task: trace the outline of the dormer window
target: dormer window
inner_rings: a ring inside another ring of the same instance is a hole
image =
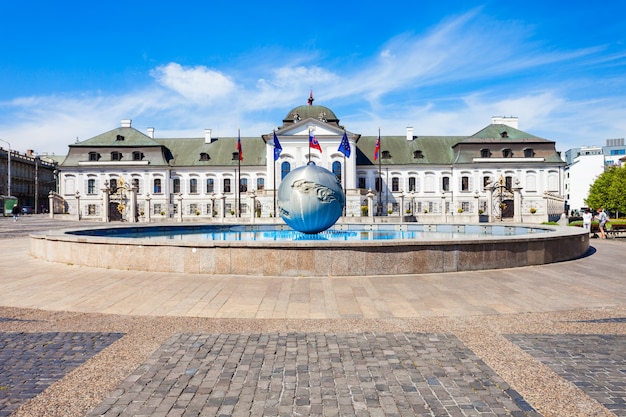
[[[121,135],[117,135],[116,137],[116,141],[124,141],[125,139],[125,137]]]
[[[511,149],[510,148],[506,148],[502,150],[502,156],[505,158],[509,158],[513,157],[513,153]]]
[[[201,155],[200,156],[199,160],[202,161],[209,161],[210,159],[209,153],[203,152],[199,154]]]
[[[100,159],[101,155],[99,153],[95,152],[89,152],[89,161],[98,161]]]
[[[382,159],[390,159],[391,157],[390,152],[388,150],[384,150],[383,152],[382,150]]]
[[[504,131],[500,133],[501,138],[508,138],[508,132],[506,131]]]
[[[413,153],[413,158],[416,159],[423,159],[424,157],[422,150],[415,150]]]
[[[144,156],[144,154],[143,153],[138,151],[134,151],[132,155],[133,155],[133,159],[134,161],[138,161],[143,160]]]
[[[232,155],[232,160],[239,160],[239,152],[233,152]]]
[[[485,149],[481,149],[480,154],[481,154],[481,158],[489,158],[491,157],[491,153],[489,149],[483,148]]]
[[[524,157],[529,158],[531,158],[535,156],[535,153],[533,149],[531,148],[525,148],[524,151]]]
[[[119,152],[111,152],[111,160],[114,161],[120,161],[122,158],[122,154]]]

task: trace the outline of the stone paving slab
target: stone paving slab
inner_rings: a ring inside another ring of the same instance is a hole
[[[222,334],[191,333],[174,335],[90,413],[90,417],[133,416],[295,416],[536,416],[540,415],[514,390],[454,336],[449,334],[399,332],[395,333],[290,333]]]
[[[563,378],[571,382],[611,411],[617,416],[626,416],[626,335],[613,335],[597,334],[583,335],[560,334],[556,335],[507,335],[506,337],[521,348],[546,365]]]
[[[119,333],[6,333],[2,332],[0,336],[0,417],[6,417],[19,408],[23,403],[39,394],[50,385],[81,365],[90,358],[123,336]]]

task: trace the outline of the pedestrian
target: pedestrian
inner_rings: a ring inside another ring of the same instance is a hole
[[[20,210],[19,206],[16,204],[15,204],[12,209],[12,213],[13,215],[14,221],[17,221]]]
[[[593,215],[589,209],[587,208],[583,214],[582,216],[583,220],[583,227],[589,231],[590,231],[591,227],[591,223],[593,218]]]
[[[605,226],[608,220],[608,216],[602,207],[600,207],[599,210],[598,219],[599,223],[600,237],[602,239],[606,239]]]

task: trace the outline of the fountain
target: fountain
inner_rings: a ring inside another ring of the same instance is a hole
[[[589,247],[589,234],[581,228],[492,224],[452,224],[384,223],[356,224],[336,223],[343,210],[344,200],[343,191],[332,173],[311,164],[295,170],[284,178],[278,192],[280,214],[286,225],[188,225],[102,227],[89,230],[55,231],[31,235],[31,255],[48,261],[113,269],[206,274],[276,276],[367,276],[436,273],[517,267],[571,260],[585,255]]]

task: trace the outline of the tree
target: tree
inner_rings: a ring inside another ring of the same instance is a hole
[[[602,207],[617,213],[626,213],[626,167],[611,167],[606,169],[595,181],[591,186],[589,191],[589,195],[585,202],[590,208],[597,208]]]

